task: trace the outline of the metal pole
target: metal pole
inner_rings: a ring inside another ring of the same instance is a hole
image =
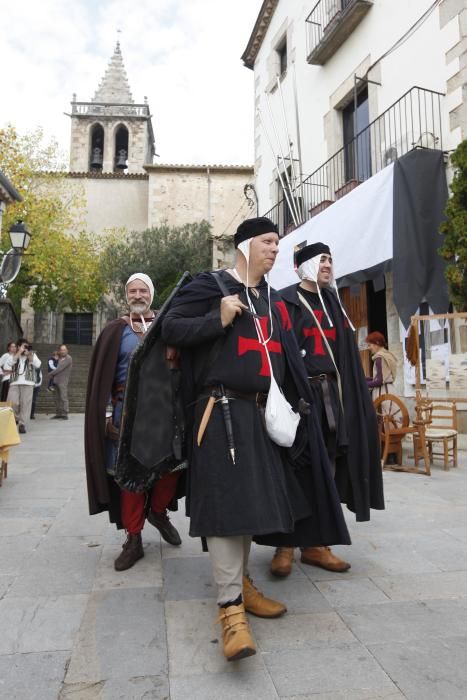
[[[302,216],[304,221],[306,217],[305,212],[305,200],[303,188],[304,187],[303,178],[303,165],[302,161],[301,136],[298,104],[297,82],[296,75],[296,66],[294,60],[293,65],[293,83],[294,91],[295,113],[297,140],[297,151],[299,163],[300,184],[302,192],[302,205],[303,203]]]
[[[296,176],[294,160],[293,158],[292,143],[288,126],[283,95],[280,78],[278,75],[276,78],[280,96],[281,102],[283,121],[284,127],[286,134],[288,144],[289,152],[289,156],[291,167],[292,182],[296,185],[297,181],[297,176]]]
[[[278,134],[275,123],[270,102],[269,96],[266,92],[266,99],[268,107],[271,122],[275,136],[279,149],[280,155],[284,169],[285,179],[286,179],[290,194],[293,202],[291,212],[293,220],[294,218],[295,225],[298,225],[297,221],[299,220],[298,212],[295,206],[291,184],[287,168],[286,166],[284,154],[282,148]]]
[[[279,179],[290,211],[294,220],[295,225],[298,226],[297,222],[294,215],[294,211],[291,205],[288,193],[287,188],[284,183],[280,170],[278,170]],[[258,114],[262,128],[267,140],[275,162],[276,162],[276,154],[274,150],[268,133],[265,127],[264,122],[262,118],[261,112],[258,108]]]

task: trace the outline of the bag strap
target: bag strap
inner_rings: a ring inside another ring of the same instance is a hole
[[[337,366],[334,355],[328,341],[326,336],[318,319],[312,308],[302,294],[297,290],[297,294],[300,301],[310,313],[316,324],[322,337],[324,343],[335,368],[337,380],[339,397],[342,409],[344,411],[343,402],[343,398],[341,378],[340,373]]]
[[[206,361],[199,379],[201,389],[203,386],[209,371],[216,361],[220,353],[223,339],[223,336],[220,336],[211,347]],[[220,289],[222,297],[230,295],[230,293],[225,283],[220,277],[219,272],[210,272]]]

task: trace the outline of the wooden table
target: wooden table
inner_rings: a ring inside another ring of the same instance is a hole
[[[3,478],[7,477],[9,453],[9,449],[14,446],[20,444],[21,441],[19,437],[15,421],[14,413],[12,407],[0,407],[0,487],[2,484]]]

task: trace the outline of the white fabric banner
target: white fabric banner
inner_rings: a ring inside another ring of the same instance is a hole
[[[299,279],[294,269],[293,257],[295,247],[305,241],[308,244],[319,241],[329,245],[334,261],[334,274],[336,279],[349,274],[370,268],[393,257],[393,164],[391,164],[295,230],[281,239],[277,259],[269,277],[272,288],[280,289],[296,283]]]

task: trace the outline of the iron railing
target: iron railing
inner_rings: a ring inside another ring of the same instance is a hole
[[[318,45],[329,31],[340,19],[343,12],[356,0],[319,0],[306,19],[307,33],[307,55],[309,55]]]
[[[291,204],[293,196],[300,214],[301,223],[311,217],[316,215],[328,206],[398,158],[416,148],[426,148],[443,150],[442,137],[442,118],[441,107],[442,93],[417,87],[413,87],[322,165],[310,175],[293,187],[289,197]],[[295,226],[289,205],[285,197],[266,214],[279,227],[280,235],[284,235]]]

